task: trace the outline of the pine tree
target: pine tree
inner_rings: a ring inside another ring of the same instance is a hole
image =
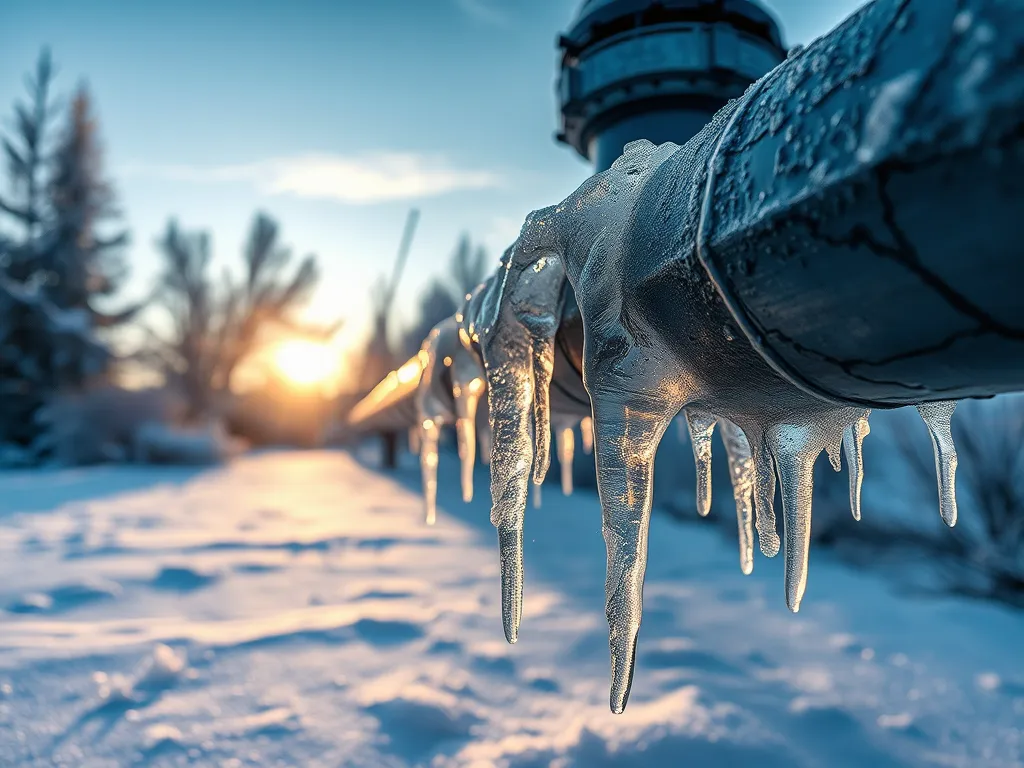
[[[14,220],[21,240],[10,239],[6,242],[0,265],[5,276],[20,282],[30,280],[38,267],[37,256],[40,243],[41,227],[46,212],[44,206],[45,199],[46,137],[53,110],[50,101],[50,89],[54,71],[49,51],[44,48],[38,60],[35,73],[24,78],[29,100],[14,104],[14,136],[3,140],[11,193],[9,197],[0,196],[0,210]]]
[[[0,463],[9,462],[14,455],[27,464],[44,457],[47,447],[46,407],[62,393],[83,387],[104,373],[111,355],[95,338],[94,329],[128,317],[134,310],[111,316],[98,313],[91,300],[115,291],[125,274],[114,254],[127,238],[122,234],[104,240],[97,234],[97,225],[111,214],[113,197],[110,188],[102,179],[96,127],[87,93],[81,88],[71,104],[70,114],[54,150],[48,134],[54,110],[49,102],[53,68],[49,53],[43,50],[33,75],[26,78],[28,101],[15,103],[14,134],[3,142],[11,194],[0,199],[0,211],[15,223],[11,236],[0,237]]]
[[[106,237],[100,232],[103,222],[116,217],[113,189],[103,177],[97,125],[88,89],[82,84],[71,101],[68,119],[53,156],[52,173],[47,189],[51,213],[51,235],[42,258],[45,292],[51,302],[64,309],[86,311],[93,326],[107,326],[128,319],[137,307],[109,316],[95,307],[96,298],[109,296],[119,289],[128,274],[121,254],[129,236],[124,229]]]

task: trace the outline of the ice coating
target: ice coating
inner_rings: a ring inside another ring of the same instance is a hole
[[[611,708],[621,712],[627,701],[640,622],[655,451],[670,421],[685,407],[699,473],[698,510],[709,510],[711,434],[718,417],[731,421],[730,467],[735,480],[742,569],[752,568],[751,496],[755,503],[761,550],[774,555],[781,547],[775,528],[773,501],[776,478],[782,489],[786,566],[785,590],[788,607],[798,610],[806,588],[814,461],[823,450],[836,455],[845,429],[864,414],[864,409],[821,402],[779,377],[755,352],[728,331],[730,318],[694,262],[679,264],[677,242],[666,243],[665,256],[649,235],[631,245],[631,229],[645,226],[644,215],[664,209],[665,201],[645,198],[645,183],[669,166],[699,163],[686,152],[705,152],[699,141],[685,148],[634,141],[610,170],[593,178],[560,205],[532,213],[515,245],[506,254],[493,300],[479,305],[492,308],[494,319],[480,335],[487,371],[496,448],[492,463],[493,517],[503,549],[503,604],[507,637],[515,638],[521,613],[522,575],[521,539],[528,480],[537,475],[544,437],[535,429],[548,405],[542,393],[550,384],[550,370],[535,352],[554,337],[562,273],[571,282],[579,305],[585,331],[584,378],[593,406],[598,488],[602,503],[607,556],[606,600],[612,668]],[[709,315],[720,336],[695,335],[688,324],[699,321],[706,328]],[[689,308],[674,316],[658,309],[666,305]],[[659,263],[671,251],[671,271]]]
[[[916,407],[929,430],[933,447],[938,485],[940,513],[943,522],[949,527],[955,526],[957,519],[957,505],[955,491],[955,476],[958,459],[951,432],[951,417],[957,405],[956,401],[942,401],[921,404]]]
[[[696,467],[696,500],[698,514],[704,518],[710,513],[712,499],[712,438],[717,421],[717,417],[699,410],[688,408],[685,413],[686,422],[688,426]]]
[[[532,482],[531,484],[532,492],[531,497],[533,509],[539,509],[542,507],[543,499],[542,483]]]
[[[863,460],[863,440],[870,432],[870,426],[866,415],[844,429],[843,440],[849,476],[850,502],[852,516],[856,521],[861,521],[861,496],[864,473]]]
[[[573,465],[575,446],[575,435],[573,423],[560,422],[556,431],[556,444],[561,473],[561,485],[563,494],[567,496],[571,495],[573,491]]]
[[[737,515],[740,562],[742,573],[749,575],[753,570],[753,507],[754,467],[751,449],[746,437],[740,428],[727,419],[720,419],[721,433],[727,453]]]
[[[752,516],[762,552],[771,557],[783,548],[776,529],[774,496],[781,488],[786,602],[792,611],[799,610],[807,585],[815,460],[825,451],[836,470],[847,452],[852,513],[859,518],[868,402],[857,388],[836,393],[789,363],[805,361],[773,326],[787,321],[777,302],[786,289],[803,290],[805,284],[783,285],[760,296],[728,287],[731,275],[753,274],[763,244],[771,243],[781,269],[814,259],[849,258],[848,250],[867,249],[914,271],[902,239],[937,253],[943,246],[883,220],[892,203],[883,170],[930,178],[899,162],[925,155],[938,135],[913,129],[947,107],[930,101],[924,85],[970,63],[970,58],[898,56],[899,44],[883,45],[902,20],[932,13],[937,5],[913,0],[878,0],[767,76],[741,98],[727,105],[701,133],[684,146],[633,141],[609,170],[591,178],[560,204],[532,213],[478,306],[475,337],[486,363],[495,449],[491,470],[493,514],[502,553],[502,600],[506,637],[515,642],[521,617],[523,520],[531,481],[541,479],[547,467],[551,344],[557,329],[563,281],[569,280],[584,330],[583,377],[593,408],[594,445],[607,555],[606,602],[611,662],[611,709],[621,713],[628,698],[641,619],[655,452],[668,424],[682,409],[687,413],[699,475],[698,509],[710,507],[710,438],[716,418],[722,422],[737,506],[742,569],[752,568]],[[943,520],[955,521],[954,454],[949,426],[952,403],[921,406],[935,449]],[[915,98],[897,106],[877,97],[886,82],[914,83]],[[880,137],[878,114],[868,121],[869,136],[858,135],[864,111],[893,106],[894,118]],[[958,102],[957,119],[989,117]],[[891,381],[877,381],[882,395],[894,387]],[[866,139],[872,152],[856,152]],[[822,367],[834,362],[822,351]]]

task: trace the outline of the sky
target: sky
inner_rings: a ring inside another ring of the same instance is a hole
[[[155,242],[172,216],[185,228],[211,232],[218,265],[237,265],[248,224],[258,209],[279,219],[284,240],[299,254],[316,253],[325,275],[308,312],[313,320],[346,320],[340,343],[353,344],[369,330],[371,285],[391,267],[409,208],[420,208],[421,218],[395,308],[397,326],[411,323],[420,291],[445,266],[461,232],[484,244],[496,261],[530,211],[562,200],[590,174],[587,164],[570,149],[555,142],[556,38],[568,25],[580,0],[180,0],[173,2],[94,0],[0,0],[0,130],[9,131],[13,102],[24,94],[23,81],[43,46],[49,46],[58,67],[57,94],[68,94],[81,80],[88,83],[98,113],[108,175],[115,184],[124,221],[133,236],[129,254],[133,273],[124,298],[145,296],[160,268]],[[773,0],[764,3],[782,22],[786,44],[806,43],[829,30],[862,3],[857,0]]]

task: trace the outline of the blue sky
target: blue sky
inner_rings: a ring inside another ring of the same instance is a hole
[[[153,242],[173,214],[184,227],[210,230],[219,262],[235,264],[247,225],[257,208],[279,218],[285,240],[301,253],[317,253],[325,277],[310,311],[317,318],[347,317],[347,341],[366,332],[369,288],[376,276],[390,267],[408,207],[418,206],[423,214],[397,304],[399,322],[410,317],[421,287],[445,264],[462,230],[487,245],[494,259],[516,234],[528,211],[561,200],[589,174],[585,163],[555,141],[555,38],[569,22],[579,0],[208,0],[148,1],[0,0],[0,108],[6,130],[14,98],[22,96],[22,79],[44,44],[50,46],[59,68],[57,92],[68,93],[80,79],[88,80],[100,118],[108,175],[115,181],[126,223],[132,231],[130,296],[145,294],[159,265]],[[861,4],[856,0],[774,0],[765,3],[782,21],[787,44],[804,43],[825,32]]]

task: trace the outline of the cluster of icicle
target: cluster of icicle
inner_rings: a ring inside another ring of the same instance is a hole
[[[447,425],[455,426],[461,470],[462,501],[469,502],[473,500],[473,478],[478,445],[481,461],[489,465],[491,453],[491,432],[488,424],[478,429],[478,415],[481,402],[486,408],[486,378],[483,361],[471,340],[467,328],[462,327],[464,314],[460,311],[455,317],[446,319],[433,328],[423,343],[419,355],[422,372],[416,395],[418,423],[410,432],[410,450],[420,458],[426,524],[433,525],[436,521],[438,447],[442,428]],[[592,420],[554,416],[553,420],[558,459],[561,467],[561,487],[565,496],[573,493],[572,469],[575,452],[575,428],[579,426],[583,451],[589,456],[593,449]],[[541,501],[540,483],[533,486],[533,506],[539,508]],[[466,297],[467,303],[488,287],[484,284]]]
[[[567,288],[574,291],[582,313],[586,338],[584,377],[594,413],[582,432],[586,444],[593,440],[607,551],[606,606],[610,634],[612,711],[623,712],[629,694],[639,629],[656,449],[668,425],[683,412],[697,465],[697,511],[706,516],[711,508],[711,448],[714,429],[720,424],[728,458],[737,514],[741,570],[752,573],[755,526],[761,551],[769,558],[784,550],[786,601],[796,613],[806,589],[814,462],[824,450],[838,472],[845,451],[853,517],[860,520],[864,438],[869,434],[868,409],[819,401],[777,376],[723,319],[720,332],[692,336],[706,346],[687,356],[666,347],[641,313],[628,307],[630,286],[643,281],[630,276],[626,240],[645,183],[679,146],[632,142],[611,169],[592,178],[561,204],[531,214],[495,276],[469,296],[459,315],[435,327],[421,351],[424,372],[418,393],[423,476],[428,523],[435,515],[438,428],[454,422],[458,431],[464,498],[471,498],[477,404],[486,391],[490,427],[491,517],[499,538],[503,624],[507,641],[516,643],[522,613],[524,517],[531,488],[537,493],[549,467],[551,434],[554,430],[566,492],[570,491],[575,421],[551,413],[549,395],[555,359],[554,346]],[[956,522],[954,479],[957,459],[949,425],[955,402],[935,402],[917,406],[932,437],[937,469],[941,517],[949,527]],[[717,313],[726,318],[698,265],[687,264],[688,273],[675,278],[680,294],[678,313],[699,325]],[[777,535],[774,505],[776,482],[781,485],[785,547]],[[717,350],[727,350],[733,373],[729,372]]]

